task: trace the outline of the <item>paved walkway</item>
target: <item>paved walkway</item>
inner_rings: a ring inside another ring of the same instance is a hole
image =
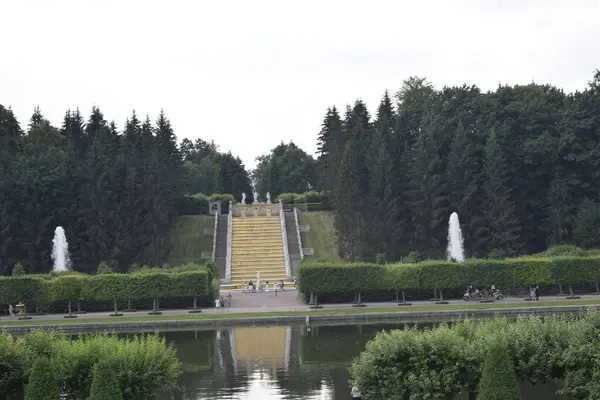
[[[202,310],[202,314],[229,313],[285,312],[306,312],[309,307],[300,301],[298,294],[295,290],[287,290],[283,292],[278,292],[276,297],[275,292],[265,293],[244,293],[237,291],[232,291],[232,306],[222,309],[208,308]],[[414,301],[411,306],[400,308],[396,302],[381,302],[365,303],[370,308],[386,308],[409,311],[414,307],[427,307],[440,306],[431,301]],[[100,318],[110,318],[111,312],[96,312],[79,315],[78,320]],[[576,300],[568,300],[563,296],[541,296],[539,302],[560,301],[564,306]],[[33,320],[64,320],[64,314],[32,315]],[[339,310],[352,308],[352,303],[342,304],[324,304],[322,310]],[[509,304],[526,303],[523,297],[510,297],[494,303],[498,304]],[[448,306],[467,305],[479,305],[479,301],[466,302],[461,299],[448,300]],[[161,314],[165,316],[188,315],[188,309],[180,310],[164,310]],[[124,313],[124,317],[148,317],[147,310],[140,310],[136,312]],[[600,300],[600,295],[582,295],[580,300]],[[11,321],[18,319],[15,317],[0,317],[0,326],[3,321]],[[226,297],[229,292],[221,291],[221,296]],[[116,322],[119,318],[113,317]]]

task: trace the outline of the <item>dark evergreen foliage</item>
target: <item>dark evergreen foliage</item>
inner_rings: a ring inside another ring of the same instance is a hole
[[[375,120],[370,121],[361,101],[348,108],[342,121],[335,107],[327,110],[317,142],[318,154],[319,188],[331,191],[341,254],[351,260],[398,260],[404,257],[433,258],[444,257],[447,238],[448,220],[452,212],[458,213],[468,256],[506,256],[542,252],[550,245],[571,244],[589,248],[600,245],[596,227],[600,218],[599,195],[600,138],[600,72],[596,72],[586,91],[568,94],[550,85],[501,86],[495,91],[483,93],[475,86],[445,87],[438,91],[423,78],[412,77],[405,81],[393,104],[387,92],[383,95]]]

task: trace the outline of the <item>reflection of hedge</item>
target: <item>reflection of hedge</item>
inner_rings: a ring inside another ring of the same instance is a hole
[[[459,263],[443,261],[431,261],[415,264],[395,264],[384,266],[369,264],[351,264],[311,263],[303,264],[299,270],[298,284],[300,292],[307,294],[312,293],[319,295],[372,290],[422,290],[462,288],[472,284],[481,287],[494,285],[503,289],[527,287],[532,285],[569,284],[594,283],[600,281],[600,257],[559,257],[555,258],[522,258],[502,260],[470,260],[465,263]]]

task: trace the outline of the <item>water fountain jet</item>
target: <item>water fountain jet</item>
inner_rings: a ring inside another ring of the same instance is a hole
[[[465,260],[463,245],[463,238],[460,226],[458,215],[456,212],[453,212],[450,217],[449,221],[448,236],[447,259],[459,262],[464,262]]]
[[[71,263],[68,250],[68,244],[66,238],[64,229],[60,225],[55,230],[55,234],[53,239],[52,258],[54,262],[53,269],[54,272],[61,272],[70,271]]]

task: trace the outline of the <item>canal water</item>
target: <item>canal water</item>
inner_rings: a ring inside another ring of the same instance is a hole
[[[302,325],[223,328],[211,330],[164,332],[164,336],[175,345],[184,370],[179,382],[180,391],[175,395],[175,399],[182,400],[258,399],[263,400],[301,399],[330,400],[351,399],[348,383],[349,377],[347,369],[378,331],[401,328],[402,324],[374,324],[319,326],[310,327]],[[564,400],[562,396],[556,395],[557,386],[553,384],[532,386],[523,384],[522,393],[524,400]],[[467,400],[468,396],[465,392],[455,400]]]

